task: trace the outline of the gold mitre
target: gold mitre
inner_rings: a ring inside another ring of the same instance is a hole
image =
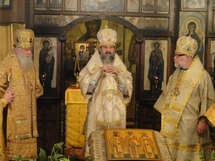
[[[105,45],[111,45],[116,46],[116,44],[115,44],[117,40],[117,34],[115,30],[108,28],[107,24],[105,27],[105,29],[102,29],[97,33],[97,37],[99,41],[99,47]]]
[[[189,36],[183,36],[181,37],[177,40],[176,47],[175,53],[176,52],[188,55],[189,56],[194,57],[198,48],[198,42],[194,39]]]
[[[25,29],[25,25],[24,24],[22,29],[17,29],[14,34],[14,47],[23,48],[31,48],[33,47],[34,33],[33,31],[29,29]]]

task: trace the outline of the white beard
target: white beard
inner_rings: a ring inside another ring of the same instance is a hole
[[[28,57],[24,56],[20,53],[19,52],[16,54],[22,68],[26,71],[32,69],[34,65],[33,64],[32,55]]]
[[[176,68],[180,68],[184,69],[187,68],[184,62],[179,63],[181,64],[177,63],[174,63],[174,65]]]

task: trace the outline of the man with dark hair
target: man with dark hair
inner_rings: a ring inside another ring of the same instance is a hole
[[[89,155],[88,138],[91,133],[97,130],[112,128],[126,128],[126,104],[130,102],[133,88],[132,83],[132,78],[131,74],[118,55],[115,51],[116,41],[117,34],[115,30],[107,28],[107,25],[106,28],[99,31],[97,35],[99,42],[99,49],[95,51],[92,57],[87,64],[81,71],[79,75],[79,82],[82,94],[87,101],[88,99],[88,113],[85,125],[86,147],[85,151],[85,155]]]

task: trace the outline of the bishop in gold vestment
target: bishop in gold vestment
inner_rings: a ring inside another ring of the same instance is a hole
[[[97,34],[98,39],[100,43],[99,49],[94,53],[92,57],[87,64],[81,71],[79,75],[79,82],[82,94],[87,101],[88,99],[88,112],[85,129],[86,143],[85,155],[89,154],[88,139],[89,135],[93,132],[97,130],[105,129],[110,128],[126,128],[126,104],[130,101],[132,94],[133,87],[132,84],[132,78],[131,74],[126,67],[120,58],[115,52],[115,44],[117,35],[115,31],[106,27],[105,29],[100,30]]]
[[[5,135],[6,143],[6,147],[7,153],[9,160],[15,160],[19,154],[23,160],[33,159],[37,159],[37,139],[38,135],[37,126],[37,116],[36,99],[43,94],[43,89],[41,85],[39,80],[38,73],[33,65],[32,58],[32,53],[34,34],[32,30],[24,29],[19,29],[15,32],[14,37],[15,43],[14,47],[8,55],[6,55],[0,63],[0,91],[3,91],[9,88],[9,90],[15,94],[15,100],[8,105],[7,111],[7,115],[6,136]],[[2,132],[2,126],[0,129]]]
[[[161,95],[153,107],[161,113],[161,129],[160,133],[165,136],[165,140],[169,148],[171,154],[174,161],[180,161],[189,160],[196,161],[200,160],[200,151],[204,151],[204,159],[209,161],[211,147],[212,147],[209,130],[205,121],[201,119],[205,114],[209,107],[214,103],[215,99],[214,91],[210,75],[204,68],[199,58],[195,53],[198,45],[196,41],[190,37],[180,37],[177,42],[177,46],[174,58],[176,69],[170,78],[166,88]]]

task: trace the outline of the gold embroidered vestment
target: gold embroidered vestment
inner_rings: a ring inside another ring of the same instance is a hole
[[[36,138],[38,137],[37,124],[37,118],[36,99],[43,94],[43,89],[40,83],[37,71],[33,68],[27,72],[22,70],[19,65],[19,62],[13,50],[0,62],[0,91],[6,90],[8,82],[8,77],[11,77],[9,81],[11,91],[15,93],[15,98],[14,102],[13,102],[8,105],[7,118],[6,143],[8,155],[11,160],[16,158],[20,154],[22,155],[22,159],[37,159],[37,142]]]

